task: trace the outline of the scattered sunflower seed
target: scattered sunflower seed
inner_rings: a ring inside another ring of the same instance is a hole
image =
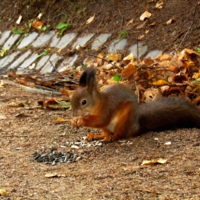
[[[38,162],[43,162],[47,164],[51,164],[53,166],[57,164],[58,162],[63,163],[68,163],[75,162],[81,159],[82,157],[79,155],[75,154],[71,152],[64,153],[52,151],[51,152],[47,152],[37,153],[38,152],[33,153],[34,160],[36,160]]]

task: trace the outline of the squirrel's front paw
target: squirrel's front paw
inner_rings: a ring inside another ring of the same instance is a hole
[[[73,121],[71,122],[73,127],[80,127],[84,125],[83,120],[81,117],[75,117],[71,120]]]

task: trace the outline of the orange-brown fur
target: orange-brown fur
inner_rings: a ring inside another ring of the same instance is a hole
[[[102,139],[105,141],[113,141],[121,138],[133,136],[152,130],[169,129],[176,127],[196,127],[200,128],[200,111],[194,106],[188,103],[187,101],[175,98],[165,98],[145,104],[139,106],[136,97],[131,90],[130,90],[125,86],[121,84],[113,84],[109,86],[101,91],[98,89],[95,77],[95,68],[86,68],[79,81],[79,88],[74,93],[71,99],[72,108],[74,116],[72,120],[72,125],[75,127],[83,126],[102,129],[102,133],[99,135],[91,133],[87,135],[87,140]]]

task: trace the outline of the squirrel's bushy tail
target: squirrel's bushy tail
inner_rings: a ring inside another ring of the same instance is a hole
[[[185,100],[176,98],[162,98],[162,99],[154,101],[150,103],[140,105],[139,110],[139,115],[140,133],[143,133],[149,131],[165,130],[177,128],[181,128],[185,127],[186,128],[195,127],[200,128],[200,110],[196,107]]]

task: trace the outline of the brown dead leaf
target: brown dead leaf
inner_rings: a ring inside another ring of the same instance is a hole
[[[154,62],[149,56],[148,58],[144,58],[143,63],[148,66],[151,66]]]
[[[136,28],[137,29],[142,29],[146,26],[147,22],[148,21],[144,21],[143,23],[138,25]]]
[[[74,91],[75,90],[68,90],[64,88],[60,89],[61,94],[66,96],[70,98],[72,95]]]
[[[145,34],[141,34],[143,35],[140,35],[136,38],[139,40],[143,39],[145,36]]]
[[[27,81],[24,79],[17,78],[14,80],[18,83],[32,88],[35,87],[35,83],[33,82]]]
[[[84,65],[87,65],[85,66],[89,67],[93,66],[94,62],[94,58],[89,57],[85,58],[85,60],[83,61]]]
[[[70,106],[70,102],[65,100],[65,99],[62,98],[64,97],[55,98],[53,97],[47,100],[48,101],[43,101],[39,102],[40,105],[46,108],[51,109],[69,109],[71,105]]]
[[[168,25],[172,24],[174,21],[174,19],[170,19],[165,23]]]
[[[178,72],[178,67],[176,67],[172,65],[170,66],[169,67],[170,72],[171,71]]]
[[[158,60],[162,62],[163,61],[170,61],[172,59],[172,55],[168,54],[163,54],[161,53],[157,58],[156,56],[156,60]]]
[[[109,70],[113,68],[113,64],[109,63],[110,64],[103,65],[101,68],[104,70]]]
[[[97,56],[96,61],[99,66],[101,66],[103,64],[104,60],[103,61],[104,55],[104,53],[98,53]]]
[[[142,168],[140,167],[142,166],[125,166],[127,167],[122,167],[122,170],[127,172],[128,171],[134,171]]]
[[[126,25],[127,26],[133,23],[134,19],[132,19],[128,21]]]
[[[167,159],[158,158],[160,159],[156,160],[144,160],[141,165],[141,166],[146,165],[150,165],[161,164],[165,164],[167,161]]]
[[[32,25],[35,29],[40,30],[41,30],[41,29],[44,24],[44,23],[40,21],[34,20],[32,23]]]
[[[173,56],[173,57],[170,62],[170,65],[174,66],[178,68],[182,67],[183,66],[183,62],[181,61],[177,55]]]
[[[129,64],[128,65],[125,69],[124,67],[124,70],[122,72],[122,76],[125,78],[127,78],[134,74],[136,70],[135,66],[131,63]]]
[[[57,124],[68,122],[70,122],[72,121],[68,119],[64,119],[60,117],[57,117],[54,123]]]
[[[179,75],[174,76],[172,80],[172,82],[177,83],[184,83],[182,82],[187,81],[188,77],[187,79],[186,75],[181,75],[177,74]]]
[[[12,101],[8,103],[8,106],[11,107],[24,107],[25,105],[25,103],[23,102],[16,102]]]

